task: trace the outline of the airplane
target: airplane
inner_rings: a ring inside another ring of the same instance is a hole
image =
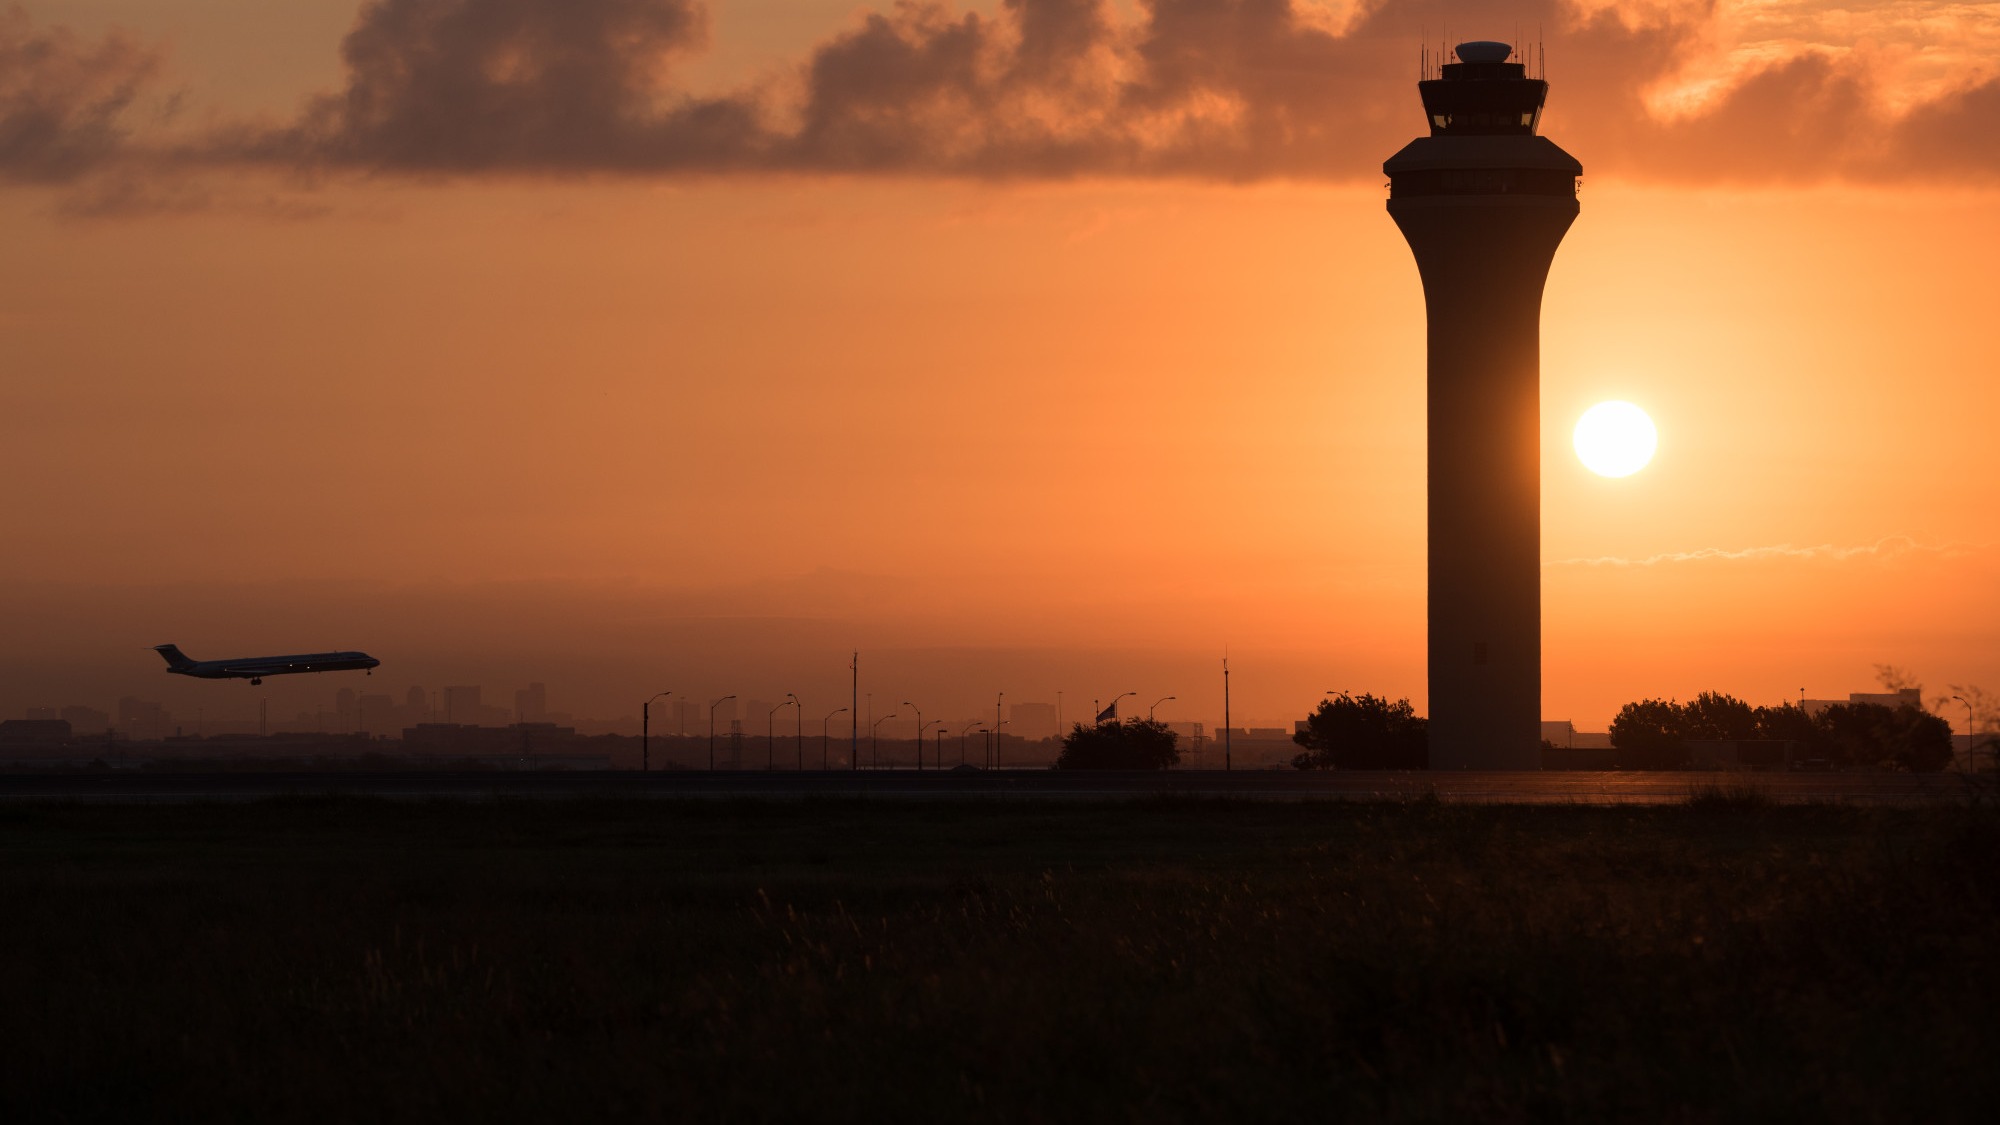
[[[358,669],[371,671],[381,663],[364,652],[352,651],[204,661],[195,661],[184,655],[174,644],[153,646],[167,662],[169,673],[209,679],[248,678],[253,686],[261,684],[263,676]]]

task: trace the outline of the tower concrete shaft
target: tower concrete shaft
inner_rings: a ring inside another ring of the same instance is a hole
[[[1540,765],[1539,318],[1545,279],[1558,245],[1577,214],[1578,161],[1536,133],[1547,83],[1529,77],[1504,43],[1466,43],[1456,48],[1457,61],[1419,82],[1432,134],[1411,142],[1383,165],[1392,183],[1387,209],[1407,239],[1421,274],[1427,307],[1429,760],[1431,769],[1537,769]]]

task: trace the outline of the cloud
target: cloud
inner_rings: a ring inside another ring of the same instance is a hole
[[[317,166],[334,165],[416,172],[652,170],[726,166],[755,149],[754,105],[734,99],[700,100],[673,94],[666,65],[670,58],[703,45],[706,15],[692,0],[377,0],[364,7],[340,49],[349,77],[342,92],[314,99],[296,124],[273,133],[237,137],[242,154]]]
[[[159,54],[119,31],[91,42],[62,27],[37,31],[18,7],[0,13],[0,179],[41,183],[73,181],[103,167],[119,154],[130,131],[130,112],[142,91],[158,76]]]
[[[1511,39],[1514,29],[1541,28],[1552,50],[1551,132],[1596,174],[1701,182],[1928,179],[1989,180],[2000,172],[2000,135],[1985,126],[2000,105],[2000,80],[1959,59],[1963,74],[1911,108],[1891,96],[1899,51],[1823,41],[1831,36],[1920,35],[1908,11],[1838,21],[1800,4],[1746,9],[1714,0],[1617,5],[1587,0],[1524,0],[1499,20],[1473,0],[1385,3],[1374,0],[1144,0],[1129,13],[1103,0],[1002,0],[994,12],[959,11],[942,0],[907,0],[860,14],[769,80],[717,93],[695,93],[677,80],[673,64],[706,45],[707,17],[698,0],[370,0],[340,47],[347,77],[286,124],[222,128],[193,143],[129,144],[120,121],[156,61],[121,36],[83,45],[60,31],[34,35],[17,14],[0,27],[0,53],[41,42],[39,80],[0,86],[0,111],[56,123],[8,165],[15,177],[74,178],[94,162],[146,150],[169,175],[191,164],[402,175],[650,175],[780,173],[1036,178],[1077,176],[1377,180],[1381,160],[1424,127],[1413,87],[1419,33],[1448,26]]]
[[[1950,95],[1915,109],[1897,129],[1896,165],[1912,174],[1939,178],[1988,177],[2000,169],[2000,92],[2000,78]]]
[[[1956,554],[1968,549],[1962,544],[1923,544],[1904,536],[1891,536],[1867,545],[1836,545],[1796,546],[1785,544],[1737,549],[1706,548],[1685,552],[1664,553],[1640,558],[1628,558],[1612,556],[1578,557],[1545,562],[1544,567],[1649,567],[1690,562],[1796,560],[1840,562],[1857,559],[1885,561],[1920,555],[1940,556]]]
[[[299,123],[275,132],[236,139],[244,157],[395,171],[638,172],[787,171],[1017,177],[1187,174],[1207,177],[1370,176],[1394,130],[1357,138],[1355,130],[1386,121],[1388,62],[1366,41],[1337,37],[1286,0],[1156,0],[1135,24],[1120,24],[1101,0],[1007,0],[992,17],[921,0],[861,16],[858,25],[825,39],[798,64],[796,98],[762,87],[704,99],[674,88],[665,62],[699,45],[705,20],[694,0],[381,0],[364,8],[342,48],[349,76],[344,91],[317,99]]]

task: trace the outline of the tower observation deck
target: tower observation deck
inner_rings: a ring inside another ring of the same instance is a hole
[[[1427,416],[1429,748],[1431,769],[1535,769],[1540,763],[1539,321],[1544,283],[1557,246],[1578,213],[1579,162],[1537,132],[1548,84],[1514,61],[1507,43],[1471,42],[1457,45],[1455,58],[1418,82],[1430,134],[1412,141],[1384,164],[1391,183],[1387,209],[1413,250],[1423,284],[1427,313]]]

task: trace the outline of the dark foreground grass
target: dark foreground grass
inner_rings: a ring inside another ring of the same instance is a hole
[[[1650,809],[1191,803],[431,803],[298,799],[229,806],[0,807],[0,1121],[748,1119],[1075,1121],[1274,1120],[1989,1120],[1996,1106],[2000,824],[1988,810],[1790,808],[1726,801]]]

